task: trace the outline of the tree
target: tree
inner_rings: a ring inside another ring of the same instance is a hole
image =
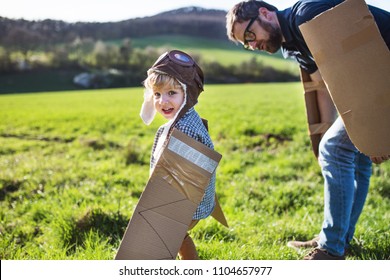
[[[95,44],[93,52],[93,56],[95,61],[96,66],[101,69],[106,69],[113,66],[113,65],[117,65],[120,59],[119,47],[115,46],[106,44],[105,43],[101,41],[97,41]]]
[[[120,55],[119,67],[120,66],[124,68],[125,68],[129,65],[130,59],[133,49],[131,40],[128,38],[127,38],[123,40],[122,44],[119,49]]]
[[[10,53],[4,48],[0,46],[0,73],[2,72],[6,72],[12,70],[14,66],[12,62],[10,57]]]
[[[9,32],[7,36],[4,40],[5,45],[9,47],[22,52],[25,58],[26,60],[27,58],[27,52],[30,50],[34,50],[38,48],[42,43],[43,39],[41,35],[39,33],[33,32],[22,27],[16,27],[12,29]]]

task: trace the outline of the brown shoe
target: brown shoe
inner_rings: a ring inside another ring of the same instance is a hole
[[[287,244],[288,247],[296,249],[297,249],[316,248],[318,245],[319,237],[316,237],[311,240],[307,241],[289,241]]]
[[[303,258],[305,259],[303,260],[345,260],[345,256],[337,256],[329,254],[326,250],[316,248]]]

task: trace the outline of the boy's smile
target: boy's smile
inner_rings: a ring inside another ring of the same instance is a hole
[[[181,87],[174,87],[167,85],[163,87],[153,91],[154,106],[157,112],[158,112],[167,119],[170,120],[174,118],[180,109],[183,103],[184,99],[184,93]]]
[[[174,109],[172,108],[168,108],[170,109],[162,109],[163,113],[168,115],[173,112]]]

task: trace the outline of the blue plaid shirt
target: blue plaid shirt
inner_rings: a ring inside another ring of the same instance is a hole
[[[204,144],[210,148],[214,150],[214,146],[208,132],[201,119],[199,115],[193,107],[175,124],[175,128],[186,134],[196,140]],[[197,220],[206,218],[213,212],[215,204],[215,187],[216,175],[214,171],[211,179],[209,184],[205,191],[205,194],[200,203],[193,217],[193,220]],[[150,167],[153,168],[156,162],[153,156],[155,150],[157,145],[158,140],[163,132],[163,127],[160,127],[157,132],[155,137],[153,146],[152,150],[152,154],[150,163]]]

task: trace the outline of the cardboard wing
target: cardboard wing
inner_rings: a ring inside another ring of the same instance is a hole
[[[317,65],[339,113],[343,120],[348,134],[351,140],[360,151],[369,156],[381,156],[390,154],[390,80],[389,76],[390,70],[390,53],[364,0],[347,0],[334,8],[324,12],[308,22],[301,25],[300,29]]]
[[[115,258],[119,260],[175,260],[193,216],[204,194],[213,173],[217,167],[222,156],[215,151],[177,130],[173,130],[168,143],[158,161],[141,196],[126,230]]]

